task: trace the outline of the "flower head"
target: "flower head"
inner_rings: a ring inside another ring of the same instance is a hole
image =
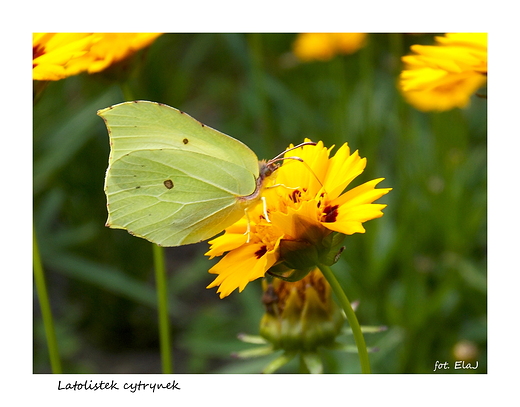
[[[334,156],[330,157],[331,151],[320,142],[315,145],[306,145],[285,153],[285,159],[279,169],[267,181],[267,185],[262,194],[263,203],[248,210],[247,215],[226,230],[224,234],[209,242],[211,246],[206,255],[212,257],[226,255],[208,272],[219,275],[207,288],[217,287],[222,299],[237,288],[242,291],[249,282],[264,276],[268,270],[284,273],[297,271],[299,279],[319,264],[333,264],[342,239],[346,235],[365,232],[362,222],[383,216],[382,209],[387,205],[371,203],[389,192],[391,188],[375,189],[376,185],[384,178],[372,180],[345,192],[345,188],[365,169],[366,159],[360,157],[357,151],[351,154],[347,143],[340,147]]]
[[[414,45],[410,48],[415,54],[402,57],[405,67],[400,76],[399,88],[407,101],[419,110],[426,111],[436,110],[441,111],[457,108],[467,107],[471,95],[486,83],[487,77],[487,33],[455,33],[435,38],[437,44],[432,46]]]
[[[363,33],[303,33],[298,35],[293,46],[294,53],[302,61],[319,60],[326,61],[338,54],[352,54],[362,47],[365,43],[367,34]]]
[[[112,64],[125,58],[136,51],[151,44],[161,34],[153,33],[33,33],[33,80],[57,80],[86,71],[93,73],[101,71]]]

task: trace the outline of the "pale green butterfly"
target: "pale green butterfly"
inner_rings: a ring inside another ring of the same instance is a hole
[[[96,113],[104,119],[109,133],[111,150],[105,180],[105,191],[107,198],[108,219],[106,225],[112,228],[125,229],[133,235],[144,238],[161,246],[179,246],[209,239],[237,221],[244,215],[245,211],[259,200],[265,181],[278,167],[279,156],[269,161],[259,161],[254,152],[241,142],[201,123],[181,111],[163,104],[145,101],[134,101],[111,106]]]

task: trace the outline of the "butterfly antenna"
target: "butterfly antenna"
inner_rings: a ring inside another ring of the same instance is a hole
[[[317,143],[315,142],[304,142],[300,144],[291,148],[287,149],[276,156],[273,159],[269,160],[269,164],[270,163],[285,159],[281,156],[284,154],[295,149],[302,147],[306,145],[317,145]],[[293,159],[296,157],[292,157]]]
[[[268,161],[268,164],[272,164],[278,161],[289,160],[293,160],[298,161],[305,165],[308,170],[314,177],[322,189],[324,187],[323,183],[322,183],[317,175],[312,169],[308,163],[300,157],[294,156],[286,157],[282,157],[282,155],[289,151],[293,150],[306,145],[315,145],[318,143],[312,142],[305,142],[293,147],[288,149],[283,152],[272,159]],[[294,188],[295,187],[289,187],[283,184],[276,184],[266,187],[269,189],[277,187],[282,187],[293,190],[298,189],[298,187]],[[264,205],[264,212],[268,221],[267,213]]]
[[[308,164],[307,162],[299,157],[286,157],[280,159],[290,159],[298,161],[305,165],[309,171],[314,177],[321,187],[323,187],[323,185],[319,178],[316,174]]]
[[[282,161],[287,159],[294,160],[298,161],[303,163],[307,168],[314,176],[316,180],[317,180],[321,187],[323,187],[323,185],[317,176],[314,172],[310,167],[302,158],[294,156],[295,157],[283,157],[282,155],[288,152],[304,146],[307,145],[312,145],[314,146],[318,144],[315,142],[305,142],[298,144],[299,145],[287,149],[281,153],[276,156],[272,159],[268,161],[268,165],[274,163],[278,161]]]

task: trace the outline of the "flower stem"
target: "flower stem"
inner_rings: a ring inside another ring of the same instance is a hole
[[[33,263],[34,281],[36,289],[43,320],[49,356],[52,371],[54,374],[58,374],[62,373],[62,369],[58,349],[53,319],[46,286],[43,267],[41,261],[36,234],[36,232],[33,227]]]
[[[320,264],[318,266],[321,271],[328,282],[339,301],[346,315],[354,336],[359,355],[362,373],[370,373],[370,366],[367,348],[360,326],[354,311],[344,291],[330,268],[330,267]]]
[[[162,372],[166,374],[173,373],[172,361],[170,343],[170,331],[168,313],[168,298],[166,278],[166,273],[164,255],[164,249],[154,243],[153,248],[154,266],[155,270],[157,294],[159,327],[160,347],[162,368]]]

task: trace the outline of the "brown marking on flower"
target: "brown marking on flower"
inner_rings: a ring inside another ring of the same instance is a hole
[[[279,299],[274,288],[272,284],[269,284],[264,292],[262,296],[262,302],[266,308],[266,312],[272,315],[276,314],[275,310],[275,306]]]
[[[276,279],[274,281],[272,295],[277,297],[277,306],[280,313],[285,309],[286,303],[292,291],[295,290],[302,303],[305,304],[307,291],[307,287],[313,287],[322,302],[325,303],[328,295],[329,295],[328,286],[324,278],[319,271],[312,271],[301,280],[294,282],[288,282]]]
[[[327,288],[326,281],[322,275],[318,272],[312,272],[307,275],[310,281],[305,285],[313,286],[320,298],[324,303],[328,294]]]
[[[45,53],[45,47],[40,44],[36,46],[33,46],[33,61],[37,58],[41,56]],[[33,62],[33,68],[38,65]]]
[[[337,218],[338,214],[338,205],[332,205],[334,206],[329,205],[324,208],[321,222],[329,222],[327,223],[335,222]]]
[[[259,250],[257,250],[254,254],[258,260],[259,259],[264,255],[267,253],[267,248],[264,244]]]
[[[320,208],[321,205],[323,201],[323,199],[325,196],[325,192],[321,192],[319,196],[317,207]]]
[[[292,202],[296,203],[299,202],[300,198],[302,194],[303,193],[299,190],[297,189],[293,191],[292,192],[289,196]]]

